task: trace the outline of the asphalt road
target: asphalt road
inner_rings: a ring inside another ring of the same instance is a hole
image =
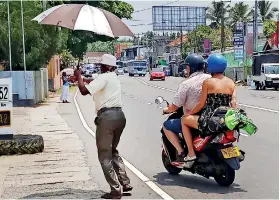
[[[279,132],[279,115],[278,92],[273,90],[269,91],[257,91],[242,87],[238,87],[237,100],[246,110],[250,118],[255,122],[258,127],[258,131],[256,135],[249,137],[241,137],[238,146],[246,152],[246,159],[242,163],[241,168],[236,174],[236,178],[234,184],[228,188],[221,188],[211,179],[208,180],[202,177],[188,173],[183,171],[179,176],[172,176],[167,173],[162,164],[161,157],[161,141],[159,129],[165,117],[161,115],[163,109],[154,103],[154,99],[158,96],[163,96],[166,100],[171,101],[175,90],[183,79],[172,77],[166,79],[166,81],[156,81],[150,82],[147,77],[129,77],[126,75],[120,77],[123,89],[123,109],[127,118],[127,124],[120,143],[119,148],[120,154],[168,194],[176,199],[211,199],[215,198],[232,199],[242,199],[246,198],[261,199],[278,199],[279,195],[279,154],[278,150]],[[91,129],[95,131],[94,120],[95,115],[93,102],[90,96],[84,97],[78,94],[77,99],[82,112]],[[160,198],[143,185],[141,187],[137,187],[130,198],[149,198]],[[79,133],[87,144],[91,137],[84,137],[84,130]],[[75,126],[74,124],[80,122],[72,120],[69,121],[70,125]],[[134,178],[135,183],[132,184],[140,185],[139,180]]]

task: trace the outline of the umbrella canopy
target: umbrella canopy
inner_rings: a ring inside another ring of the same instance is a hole
[[[66,75],[71,75],[69,76],[74,75],[74,69],[70,68],[67,68],[63,70],[62,69],[61,74],[64,72],[66,72]]]
[[[130,29],[115,15],[105,10],[87,5],[81,4],[63,4],[51,8],[45,11],[37,16],[32,20],[36,21],[40,24],[54,25],[67,28],[74,30],[81,30],[90,31],[101,35],[105,35],[110,37],[129,36],[133,37],[134,36]]]

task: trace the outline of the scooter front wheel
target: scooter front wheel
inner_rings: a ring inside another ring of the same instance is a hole
[[[215,181],[221,186],[226,187],[230,186],[234,181],[235,179],[235,170],[230,167],[227,165],[226,164],[226,169],[223,175],[214,177]]]
[[[164,150],[163,148],[162,153],[162,161],[164,166],[168,172],[169,174],[173,175],[177,175],[183,170],[180,168],[178,168],[174,166],[171,164],[169,159]]]

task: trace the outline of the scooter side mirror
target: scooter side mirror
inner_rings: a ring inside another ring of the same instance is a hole
[[[155,101],[156,104],[162,104],[164,101],[163,97],[160,96],[156,98]]]

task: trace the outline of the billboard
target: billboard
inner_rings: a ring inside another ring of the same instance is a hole
[[[182,31],[192,31],[199,25],[206,25],[206,7],[199,7],[179,6],[153,6],[152,8],[153,24],[153,31],[180,31],[182,28]]]
[[[204,39],[204,53],[207,54],[211,52],[211,41],[208,39]]]

